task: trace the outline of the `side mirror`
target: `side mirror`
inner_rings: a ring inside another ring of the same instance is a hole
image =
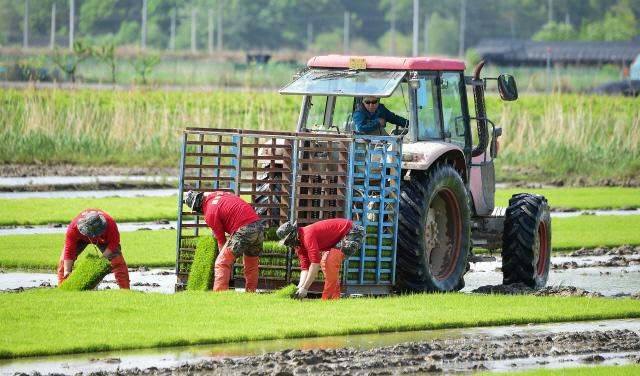
[[[498,82],[498,89],[501,99],[505,101],[513,101],[518,99],[518,93],[515,79],[512,75],[506,74],[499,75],[497,80]]]

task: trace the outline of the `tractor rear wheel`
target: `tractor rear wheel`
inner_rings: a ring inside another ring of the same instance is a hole
[[[545,286],[548,278],[552,248],[551,243],[551,221],[548,203],[544,196],[523,193],[514,195],[510,199],[505,218],[504,226],[502,256],[503,284],[523,283],[532,288],[539,288]]]
[[[411,173],[408,181],[403,181],[401,186],[400,209],[398,230],[397,287],[400,292],[418,292],[425,291],[434,292],[459,290],[464,287],[464,275],[467,271],[468,257],[470,246],[470,211],[468,198],[462,178],[455,169],[448,165],[437,165],[427,173],[415,171]]]

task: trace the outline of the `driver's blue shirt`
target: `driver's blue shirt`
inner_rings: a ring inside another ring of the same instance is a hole
[[[398,126],[404,126],[408,125],[408,120],[400,116],[395,114],[386,108],[383,104],[379,103],[376,111],[372,113],[366,110],[362,104],[359,104],[353,115],[353,121],[356,133],[368,134],[377,133],[383,134],[384,127],[381,127],[378,119],[381,118],[385,119],[386,123],[391,123]]]

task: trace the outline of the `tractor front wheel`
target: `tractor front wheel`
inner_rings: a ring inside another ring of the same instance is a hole
[[[551,221],[548,203],[544,196],[524,193],[513,195],[509,202],[505,217],[503,238],[502,259],[503,285],[518,283],[523,283],[532,288],[539,288],[545,286],[548,278],[552,248],[551,243]]]
[[[470,246],[470,211],[468,198],[462,178],[454,168],[448,165],[437,165],[427,173],[415,170],[411,173],[408,181],[403,181],[401,188],[398,243],[397,270],[397,287],[400,292],[439,292],[459,290],[464,287],[464,275],[467,270],[468,258]]]

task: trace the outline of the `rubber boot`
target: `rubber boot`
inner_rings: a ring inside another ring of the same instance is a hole
[[[219,254],[216,259],[214,267],[214,280],[213,291],[223,291],[228,290],[233,264],[235,262],[236,258],[230,250],[229,248],[225,247]]]
[[[130,289],[130,283],[127,265],[122,255],[119,255],[111,260],[111,265],[116,281],[118,285],[121,289]]]
[[[339,273],[343,258],[343,252],[337,249],[331,249],[330,251],[323,254],[321,262],[321,268],[323,272],[325,280],[324,288],[322,296],[322,300],[336,299],[340,299],[340,288]]]
[[[250,256],[244,255],[243,258],[244,271],[245,283],[245,292],[255,292],[257,288],[259,273],[258,264],[259,266],[259,256]]]

